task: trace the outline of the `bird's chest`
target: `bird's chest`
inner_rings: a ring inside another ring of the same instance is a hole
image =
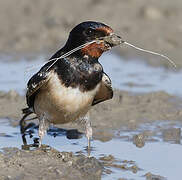
[[[64,123],[75,120],[81,116],[83,116],[87,113],[100,86],[100,84],[97,84],[92,90],[88,91],[84,91],[84,92],[80,90],[79,86],[75,87],[71,87],[71,86],[67,87],[62,83],[61,82],[57,74],[52,74],[52,75],[46,86],[42,87],[39,94],[37,96],[35,102],[35,108],[40,116],[43,112],[47,114],[49,120],[55,124],[60,123]]]
[[[101,81],[103,72],[102,66],[98,63],[92,63],[94,64],[87,63],[82,61],[81,63],[79,62],[74,62],[68,65],[67,67],[63,68],[63,66],[60,66],[56,71],[57,74],[62,83],[67,87],[71,87],[74,89],[78,87],[79,87],[80,91],[85,92],[91,91],[94,90],[98,83]]]

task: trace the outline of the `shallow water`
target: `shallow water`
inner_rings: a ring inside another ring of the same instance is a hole
[[[28,80],[31,76],[34,73],[40,69],[40,64],[43,64],[43,57],[39,57],[38,60],[39,61],[28,61],[24,60],[14,61],[6,61],[3,59],[1,59],[0,64],[0,90],[8,92],[7,91],[14,89],[12,90],[14,90],[21,94],[25,94],[26,85]]]
[[[107,170],[103,177],[104,180],[123,178],[139,180],[140,179],[145,179],[144,175],[148,172],[165,177],[170,180],[177,180],[181,178],[182,147],[181,142],[181,131],[182,125],[180,122],[166,123],[160,122],[162,123],[144,124],[134,131],[130,131],[124,128],[120,131],[115,132],[115,136],[111,141],[103,142],[96,140],[92,141],[92,155],[98,158],[113,155],[115,160],[114,164],[117,165],[136,166],[141,169],[134,173],[130,168],[126,169],[110,166],[106,167],[113,172],[110,175]],[[134,60],[132,61],[128,61],[122,60],[118,55],[107,53],[100,60],[104,67],[105,71],[112,79],[113,87],[123,90],[130,91],[136,93],[142,93],[162,90],[174,95],[182,96],[182,84],[179,83],[182,76],[182,71],[174,72],[173,69],[169,70],[161,68],[151,67],[141,61]],[[44,57],[40,57],[35,61],[24,61],[10,62],[0,61],[0,90],[7,91],[13,89],[21,94],[25,93],[26,84],[31,75],[38,70],[43,62]],[[55,129],[57,135],[54,139],[54,130],[44,137],[43,143],[51,146],[61,151],[69,151],[71,150],[76,153],[82,152],[86,154],[86,150],[82,149],[86,149],[87,141],[85,137],[79,134],[79,139],[66,139],[67,131],[63,130]],[[13,147],[26,148],[28,147],[22,146],[21,136],[19,132],[19,127],[13,127],[9,125],[5,119],[0,121],[0,148],[5,147]],[[134,140],[134,136],[142,134],[147,131],[150,135],[145,136],[142,142],[137,144]],[[37,134],[37,130],[34,126],[32,139],[27,135],[27,143],[32,144],[34,138],[38,137]],[[31,68],[34,65],[34,70],[28,70],[27,67]],[[168,136],[168,132],[172,134],[174,137]],[[129,161],[135,161],[132,163]]]
[[[180,83],[179,83],[182,75],[182,71],[176,72],[175,72],[174,68],[172,68],[168,70],[164,68],[158,67],[152,67],[148,65],[142,61],[135,59],[136,60],[126,61],[124,60],[115,54],[107,53],[109,54],[107,54],[101,58],[101,62],[103,65],[106,73],[111,77],[113,85],[116,88],[133,92],[141,93],[157,91],[165,91],[169,93],[169,94],[178,95],[182,96],[181,87],[182,89],[182,84]]]
[[[102,142],[98,140],[92,140],[92,148],[91,155],[97,158],[106,157],[110,155],[114,156],[114,161],[111,166],[106,167],[109,170],[113,172],[109,174],[105,173],[103,176],[104,180],[116,179],[121,178],[134,179],[136,180],[145,179],[144,175],[149,172],[153,174],[158,175],[165,177],[170,180],[179,180],[181,177],[181,165],[182,159],[181,152],[182,154],[181,134],[182,124],[179,122],[157,122],[159,123],[144,124],[134,131],[131,131],[124,129],[116,133],[115,137],[111,140],[106,142]],[[85,149],[86,149],[87,141],[85,137],[83,136],[78,139],[67,139],[65,135],[66,131],[57,129],[58,134],[55,139],[51,134],[56,129],[52,129],[49,133],[49,135],[46,135],[43,140],[43,144],[48,144],[56,149],[60,151],[66,151],[70,152],[70,148],[73,153],[82,153],[87,154]],[[21,136],[19,131],[19,127],[10,127],[6,120],[1,120],[0,133],[0,148],[5,147],[11,147],[26,148],[26,146],[22,146]],[[146,132],[147,129],[152,135],[146,137],[144,147],[137,147],[133,140],[134,136],[143,132]],[[28,144],[33,144],[33,139],[37,137],[37,129],[33,128],[34,133],[30,133],[33,137],[26,136]],[[173,136],[166,137],[166,132],[171,133],[171,130],[179,130],[180,133],[174,134],[173,132]],[[135,173],[130,169],[126,169],[122,168],[123,166],[130,167],[134,165],[138,169]],[[121,165],[118,167],[113,167],[113,165]]]
[[[100,59],[100,61],[103,66],[105,71],[110,77],[112,81],[113,87],[118,89],[125,90],[137,93],[142,93],[162,90],[174,95],[182,96],[182,91],[181,93],[182,85],[180,82],[182,75],[182,71],[175,72],[173,68],[167,70],[163,68],[157,67],[151,67],[146,64],[142,61],[137,60],[129,61],[124,60],[120,57],[115,54],[109,53],[105,53]],[[39,70],[45,58],[43,57],[38,57],[36,61],[29,61],[23,60],[14,62],[0,61],[0,90],[7,91],[13,89],[17,91],[21,94],[25,94],[26,84],[28,80],[35,72]]]

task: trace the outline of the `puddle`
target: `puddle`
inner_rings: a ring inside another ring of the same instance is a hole
[[[111,140],[106,142],[102,142],[98,140],[92,140],[92,150],[91,155],[101,160],[105,159],[110,165],[106,166],[106,172],[110,172],[104,174],[102,179],[106,180],[122,178],[140,180],[147,178],[144,175],[150,172],[153,174],[162,176],[168,179],[177,180],[181,178],[181,165],[182,159],[181,152],[182,154],[181,134],[182,124],[179,122],[163,122],[159,123],[144,124],[134,131],[130,131],[123,128],[120,132],[116,132],[116,137]],[[60,151],[66,151],[70,152],[70,148],[73,153],[81,153],[87,154],[85,149],[86,149],[87,140],[86,140],[85,136],[79,136],[78,139],[70,139],[66,138],[67,131],[63,129],[53,129],[43,138],[43,144],[48,144],[56,149]],[[0,133],[0,148],[5,147],[13,147],[24,148],[22,144],[21,136],[19,132],[19,127],[10,127],[6,120],[1,120]],[[143,147],[138,148],[134,142],[133,137],[137,134],[146,133],[146,131],[150,131],[150,132],[145,140],[145,143]],[[33,139],[37,139],[37,128],[33,127],[31,132],[31,136],[27,135],[26,137],[28,144],[33,144]],[[170,138],[167,140],[165,136],[166,132],[168,132]],[[176,134],[171,132],[176,130],[178,129],[181,130]],[[112,163],[108,160],[108,156],[112,156]],[[54,132],[58,133],[56,137],[54,137]],[[176,138],[179,141],[175,141]]]
[[[123,60],[123,59],[115,54],[109,53],[105,53],[100,59],[101,63],[104,67],[105,72],[109,75],[113,83],[113,87],[118,89],[125,90],[136,93],[143,93],[162,90],[174,95],[182,96],[181,92],[182,86],[180,82],[182,74],[182,72],[174,72],[172,67],[170,71],[163,68],[157,67],[151,67],[143,62],[138,60],[128,61]],[[40,57],[35,61],[29,61],[23,60],[14,62],[10,62],[0,61],[0,90],[7,91],[14,89],[21,94],[25,93],[26,84],[28,80],[34,73],[40,69],[42,63],[43,64],[44,57]]]

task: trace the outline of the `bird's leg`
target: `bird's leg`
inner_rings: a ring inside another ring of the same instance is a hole
[[[92,131],[91,122],[87,122],[86,125],[86,135],[88,142],[88,150],[90,147],[90,141],[92,138]]]
[[[20,121],[20,128],[21,134],[24,134],[26,130],[26,122],[25,121],[26,117],[30,115],[32,113],[26,113],[22,118]]]
[[[43,136],[44,136],[46,132],[49,127],[50,124],[48,119],[46,118],[44,114],[39,118],[39,133],[38,131],[39,137],[39,147],[41,147],[42,143]]]
[[[25,113],[25,114],[20,121],[20,129],[22,137],[23,145],[27,145],[26,136],[25,138],[26,134],[25,133],[27,125],[26,124],[26,120],[25,122],[26,117],[30,115],[32,112],[29,112]]]
[[[88,156],[90,156],[90,150],[91,146],[90,148],[90,142],[92,138],[92,129],[90,120],[89,115],[86,117],[85,118],[86,121],[85,124],[86,122],[85,127],[85,132],[88,142],[88,148],[87,146],[88,150],[87,148],[88,152]]]

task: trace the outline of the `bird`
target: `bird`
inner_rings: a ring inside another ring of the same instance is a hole
[[[85,132],[88,142],[88,148],[90,148],[90,141],[92,137],[91,119],[86,116],[91,108],[99,103],[100,103],[113,98],[113,91],[111,81],[108,75],[104,72],[103,67],[98,60],[101,55],[113,47],[122,44],[122,38],[114,33],[113,29],[104,23],[92,21],[85,21],[75,26],[71,31],[65,45],[52,56],[46,64],[41,67],[39,71],[31,77],[27,84],[26,98],[27,108],[22,109],[24,115],[20,122],[22,134],[25,130],[24,126],[26,117],[33,113],[35,114],[39,121],[39,128],[38,132],[39,136],[39,147],[41,147],[43,137],[51,124],[62,124],[75,121],[80,118],[83,118],[85,123]],[[66,57],[63,54],[69,53]],[[72,52],[75,48],[76,50]]]

